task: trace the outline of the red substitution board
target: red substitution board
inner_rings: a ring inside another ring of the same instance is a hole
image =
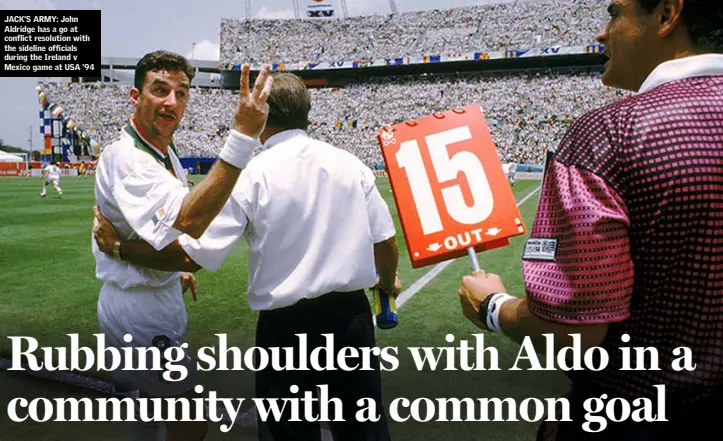
[[[526,234],[526,230],[509,184],[499,159],[483,113],[479,105],[464,107],[379,129],[378,137],[404,233],[412,267],[416,268],[463,256],[471,246],[477,252],[508,245],[508,238]]]

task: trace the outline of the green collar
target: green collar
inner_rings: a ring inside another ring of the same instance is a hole
[[[141,137],[134,127],[133,123],[129,123],[124,127],[124,131],[133,138],[135,147],[151,155],[158,163],[163,165],[168,171],[174,172],[173,166],[169,155],[161,156],[156,149],[147,144]],[[178,157],[177,151],[173,142],[171,142],[168,147],[173,150],[174,154]]]

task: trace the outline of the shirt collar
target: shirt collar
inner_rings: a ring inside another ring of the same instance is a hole
[[[263,148],[266,149],[283,142],[289,140],[298,136],[308,136],[304,130],[300,129],[288,129],[273,135],[269,138],[266,141],[263,145]]]
[[[139,137],[145,144],[156,152],[161,158],[165,158],[167,155],[165,154],[149,140],[145,137],[136,123],[134,116],[131,116],[130,120],[131,128],[136,132]],[[168,150],[170,150],[170,146],[169,148]]]
[[[652,71],[638,91],[638,93],[646,92],[665,83],[677,80],[694,77],[717,75],[723,75],[723,54],[703,54],[667,61],[660,64]]]

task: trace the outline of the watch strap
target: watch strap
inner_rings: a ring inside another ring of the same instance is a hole
[[[122,258],[121,251],[122,241],[120,240],[116,240],[113,245],[112,253],[112,257],[115,259],[119,260],[123,260]]]
[[[502,332],[499,319],[502,304],[509,300],[516,298],[506,293],[493,293],[487,296],[480,306],[479,315],[480,315],[480,319],[487,329],[494,332]]]

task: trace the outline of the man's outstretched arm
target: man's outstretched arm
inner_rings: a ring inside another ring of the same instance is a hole
[[[99,205],[94,206],[94,222],[93,233],[96,244],[101,251],[117,259],[123,260],[134,265],[165,271],[179,271],[194,272],[201,268],[214,271],[218,269],[245,232],[247,221],[246,215],[237,201],[232,196],[215,218],[201,238],[194,239],[187,235],[183,235],[160,249],[142,240],[123,240],[111,222],[102,215]]]
[[[202,268],[188,256],[181,246],[178,240],[176,240],[161,250],[157,250],[147,242],[140,240],[123,241],[111,222],[102,215],[97,204],[93,209],[94,216],[93,229],[94,238],[100,250],[106,254],[121,259],[134,265],[159,270],[173,272],[177,271],[192,272],[197,271]]]
[[[273,82],[269,72],[269,66],[265,65],[256,79],[253,91],[249,92],[249,74],[250,68],[247,63],[242,70],[240,84],[240,98],[234,119],[234,130],[239,133],[232,132],[214,165],[207,176],[196,185],[185,197],[173,227],[178,230],[196,239],[200,238],[211,222],[218,214],[230,196],[241,171],[251,157],[255,143],[248,140],[257,140],[265,126],[268,113],[267,101]]]
[[[119,253],[122,259],[134,265],[159,270],[173,272],[173,271],[196,272],[201,269],[184,251],[177,240],[172,243],[160,251],[156,250],[149,244],[143,241],[127,241],[121,242]]]
[[[548,341],[545,335],[552,335],[555,349],[573,346],[573,338],[570,334],[579,334],[581,346],[583,350],[600,345],[606,336],[609,324],[573,325],[549,321],[535,315],[529,308],[528,299],[524,298],[509,298],[499,305],[498,322],[494,324],[505,335],[520,345],[528,337],[537,352],[545,353]],[[464,277],[458,293],[460,298],[464,315],[478,327],[489,331],[488,324],[483,321],[479,311],[482,304],[487,297],[494,293],[508,293],[498,275],[479,271],[471,275]]]

